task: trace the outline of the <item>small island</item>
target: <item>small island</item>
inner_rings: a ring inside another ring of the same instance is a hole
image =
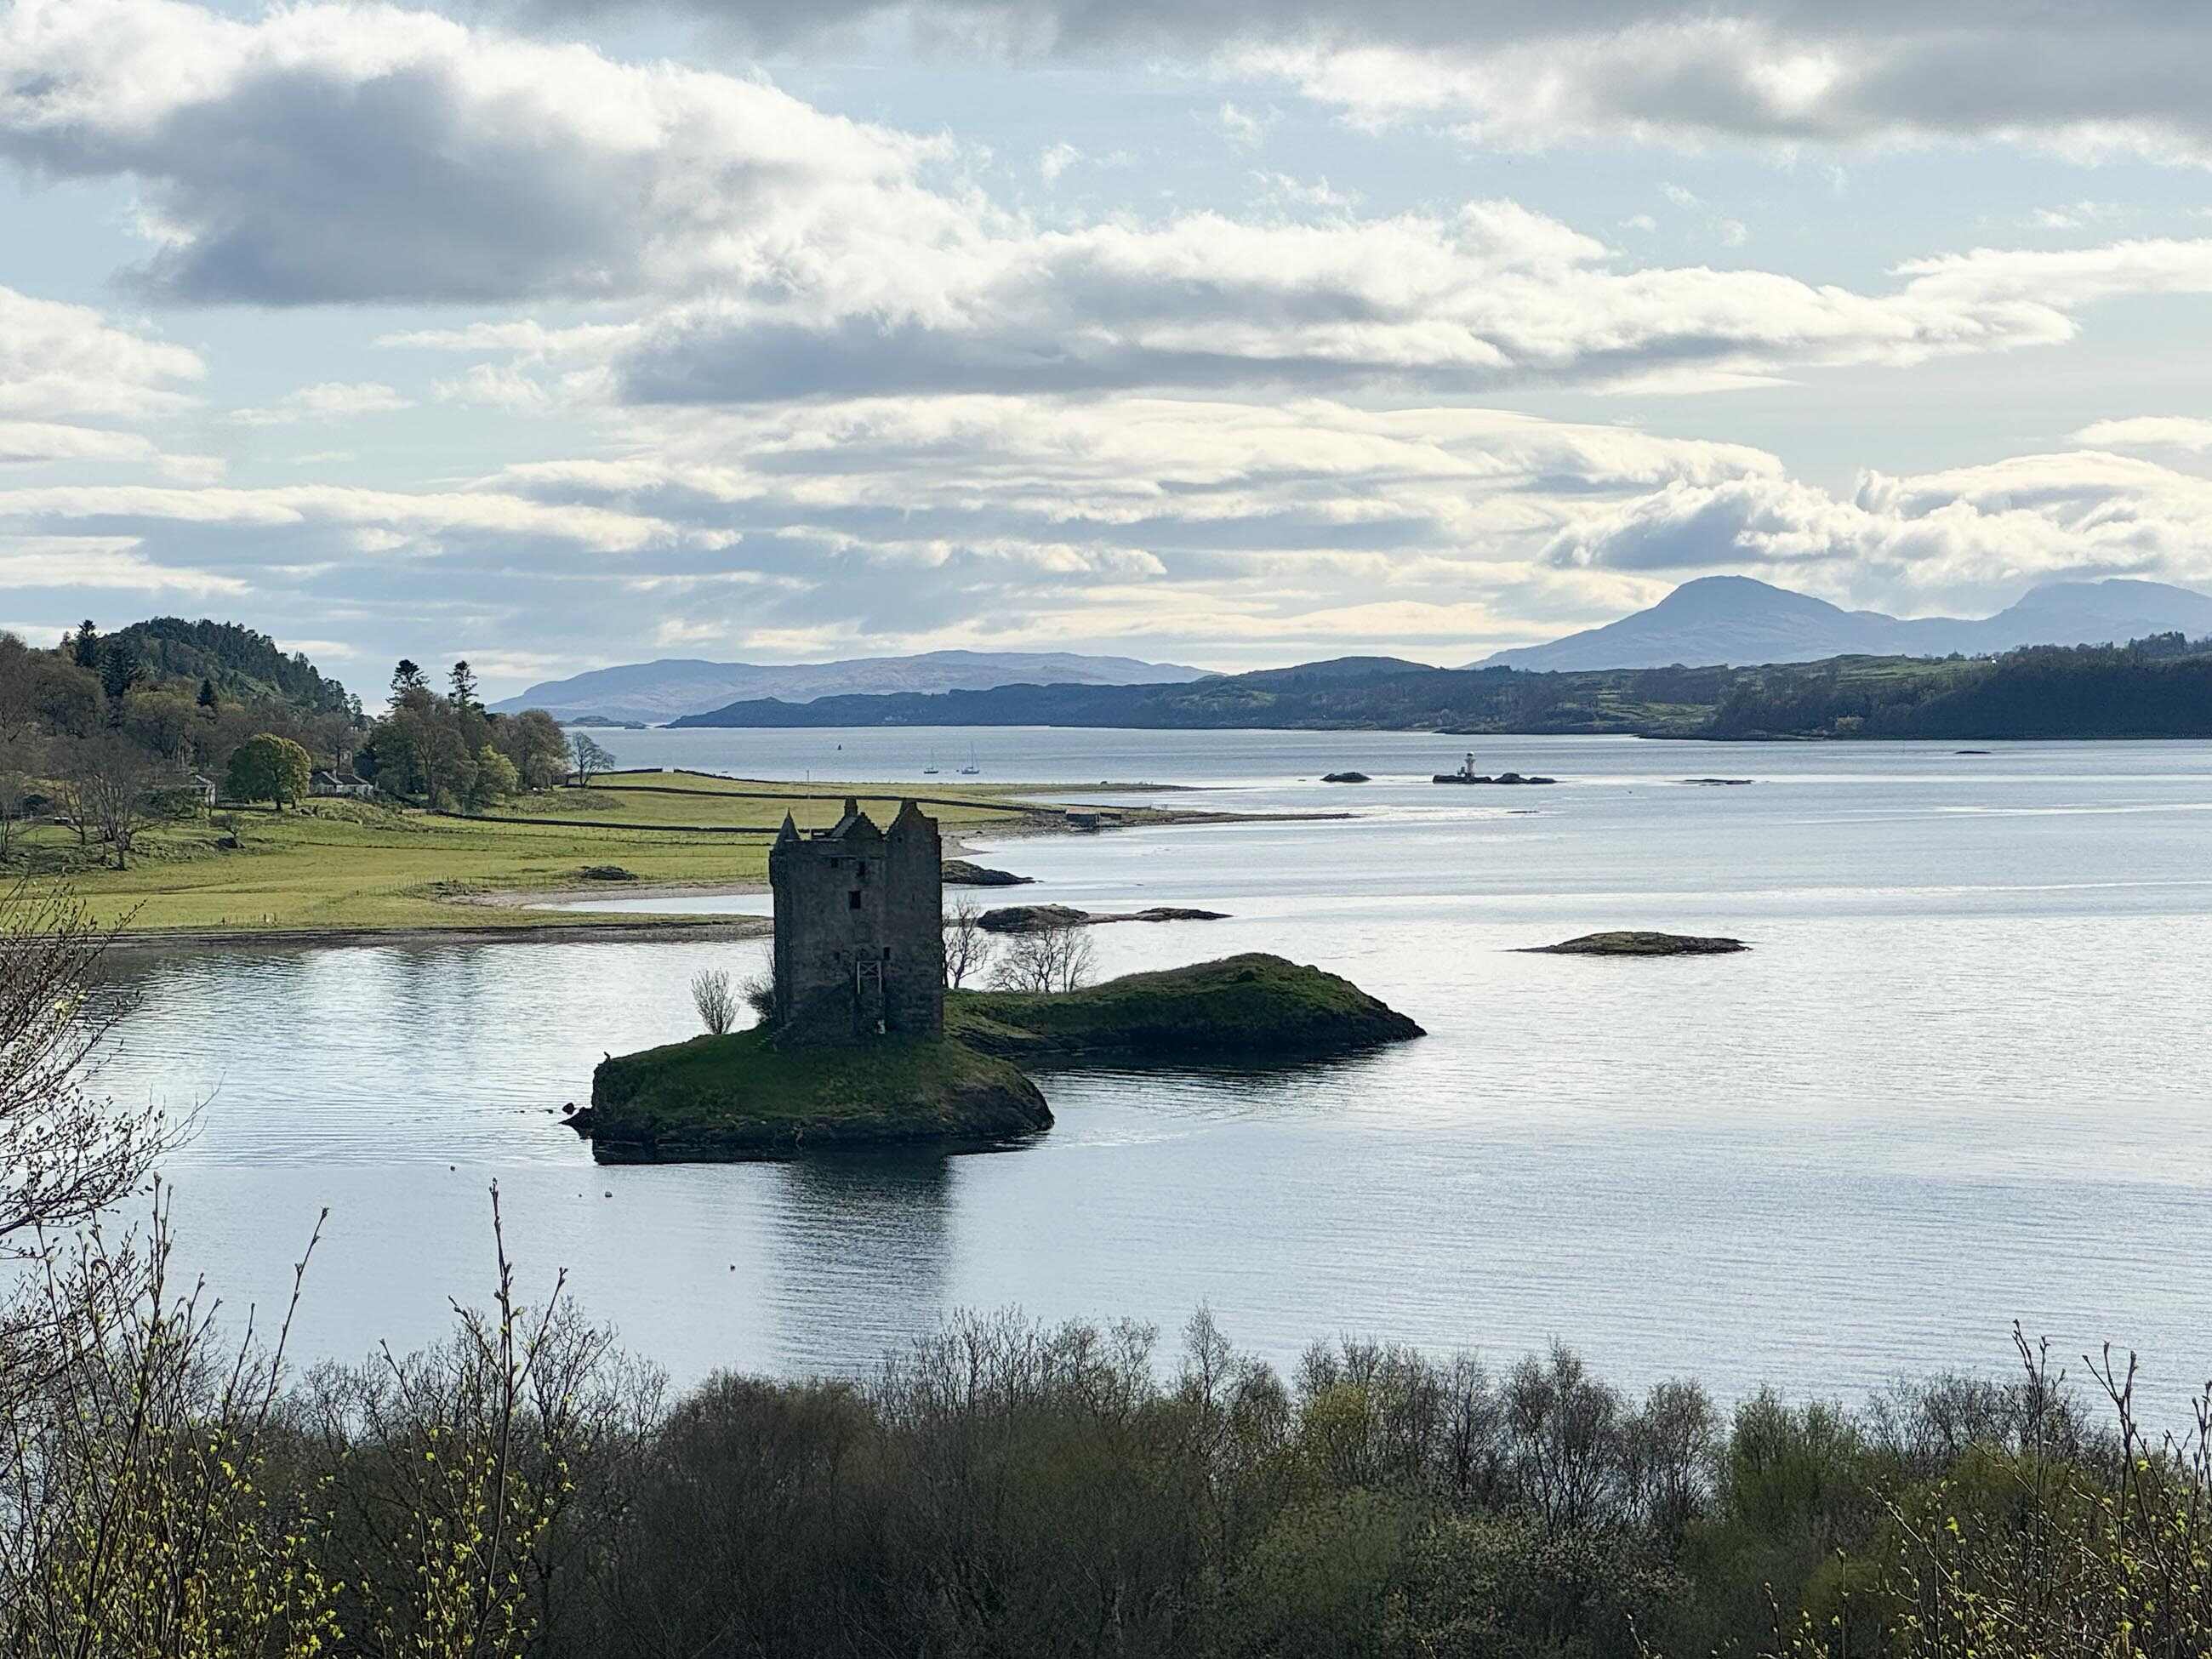
[[[1234,1063],[1329,1058],[1425,1036],[1420,1025],[1340,976],[1267,953],[1249,953],[1186,967],[1133,974],[1079,990],[1048,994],[1003,992],[958,993],[947,999],[947,1033],[974,1049],[1047,1068],[1090,1063]]]
[[[887,830],[878,830],[853,801],[834,827],[803,836],[787,819],[769,860],[776,908],[774,964],[760,1025],[607,1059],[594,1072],[590,1107],[567,1118],[604,1163],[778,1160],[836,1148],[926,1144],[956,1152],[1008,1144],[1049,1127],[1053,1114],[1024,1067],[1060,1068],[1085,1064],[1279,1063],[1332,1057],[1424,1035],[1419,1025],[1334,974],[1256,953],[1057,992],[948,992],[945,989],[941,862],[938,826],[908,801]]]
[[[1623,930],[1595,933],[1547,946],[1520,947],[1524,953],[1617,957],[1662,957],[1735,953],[1751,949],[1746,942],[1733,938],[1688,936],[1651,931]]]
[[[1046,904],[1007,906],[985,911],[976,919],[976,926],[988,933],[1018,933],[1043,932],[1066,927],[1100,926],[1120,922],[1160,922],[1226,920],[1226,913],[1184,907],[1157,906],[1130,912],[1095,913],[1068,906]]]

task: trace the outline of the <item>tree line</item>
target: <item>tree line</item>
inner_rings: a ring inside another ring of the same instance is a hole
[[[465,659],[452,665],[443,692],[433,687],[423,669],[404,658],[394,666],[386,714],[368,729],[355,757],[359,775],[387,793],[444,811],[481,811],[525,791],[544,790],[562,781],[579,763],[569,740],[548,712],[529,709],[511,716],[489,713],[480,698],[473,670]],[[590,739],[583,739],[594,755],[605,753]]]
[[[262,635],[234,624],[159,617],[106,635],[88,618],[46,650],[0,633],[0,863],[25,861],[24,826],[42,818],[64,829],[61,840],[41,848],[47,865],[127,864],[149,826],[204,811],[211,794],[230,803],[289,808],[307,797],[316,769],[355,780],[401,802],[479,813],[520,793],[550,787],[574,772],[605,769],[612,757],[590,738],[568,738],[544,710],[502,716],[485,708],[468,662],[454,663],[441,692],[412,661],[398,665],[386,711],[373,720],[342,684]]]
[[[1958,661],[1943,672],[1891,676],[1866,672],[1845,674],[1832,665],[1747,674],[1734,684],[1698,735],[1724,738],[1785,736],[1953,739],[2178,738],[2212,736],[2212,640],[2191,641],[2177,631],[2132,641],[2124,646],[2032,647],[1991,659]]]

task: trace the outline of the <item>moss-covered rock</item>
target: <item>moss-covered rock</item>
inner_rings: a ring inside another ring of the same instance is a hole
[[[1133,975],[1070,993],[960,992],[947,998],[947,1033],[971,1048],[1038,1066],[1066,1066],[1097,1060],[1118,1063],[1216,1061],[1244,1062],[1316,1059],[1420,1036],[1423,1028],[1341,977],[1268,954],[1251,953],[1178,969]]]
[[[595,1071],[591,1108],[568,1120],[590,1139],[600,1162],[751,1161],[787,1158],[822,1149],[927,1142],[957,1148],[1008,1141],[1049,1127],[1053,1116],[1035,1085],[1012,1064],[954,1042],[887,1042],[841,1048],[778,1048],[758,1029],[724,1036],[708,1036],[605,1060]]]

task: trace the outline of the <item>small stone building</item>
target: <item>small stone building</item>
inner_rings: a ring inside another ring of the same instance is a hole
[[[879,830],[849,797],[840,819],[829,830],[801,834],[788,813],[769,854],[769,875],[775,908],[774,971],[776,1028],[787,1041],[844,1044],[890,1037],[927,1038],[942,1036],[944,1008],[941,844],[937,823],[906,800],[887,831]]]

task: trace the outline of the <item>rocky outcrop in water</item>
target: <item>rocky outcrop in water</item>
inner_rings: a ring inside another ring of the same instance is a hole
[[[1613,931],[1591,933],[1548,946],[1522,947],[1524,952],[1608,957],[1660,957],[1732,953],[1750,950],[1749,945],[1734,938],[1686,936],[1650,931]]]
[[[945,886],[1001,887],[1033,884],[1035,878],[976,864],[965,859],[945,860],[942,866],[942,882]]]
[[[1038,933],[1058,927],[1096,926],[1121,922],[1160,922],[1227,919],[1226,914],[1201,909],[1175,907],[1155,907],[1127,913],[1092,913],[1061,905],[1024,905],[1003,907],[988,910],[977,919],[976,925],[986,932],[1002,933]]]

